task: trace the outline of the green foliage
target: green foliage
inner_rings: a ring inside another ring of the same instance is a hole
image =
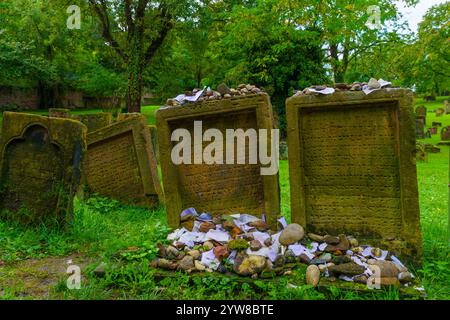
[[[349,81],[367,80],[371,77],[382,78],[393,81],[394,85],[413,88],[419,93],[435,96],[448,90],[449,84],[449,78],[445,70],[449,69],[450,46],[448,42],[449,32],[449,3],[444,3],[430,8],[419,27],[418,34],[401,34],[391,36],[393,41],[376,43],[366,50],[365,54],[358,57],[350,62],[349,69],[346,78]]]

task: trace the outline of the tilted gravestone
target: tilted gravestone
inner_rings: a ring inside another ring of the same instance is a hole
[[[223,163],[206,164],[202,161],[198,164],[194,164],[195,148],[200,147],[204,150],[211,142],[200,141],[197,145],[194,139],[196,133],[194,129],[194,122],[202,122],[202,130],[201,135],[209,129],[217,129],[223,136],[223,143],[225,144],[227,129],[235,130],[240,128],[245,132],[250,129],[264,129],[268,131],[268,156],[272,153],[270,132],[273,128],[271,103],[267,94],[255,94],[242,97],[235,97],[228,99],[201,102],[187,105],[182,107],[163,107],[157,111],[157,124],[159,148],[169,226],[176,228],[180,225],[180,213],[185,209],[193,207],[199,212],[207,212],[213,214],[228,214],[245,213],[261,217],[265,214],[268,224],[274,225],[280,212],[278,174],[270,175],[261,175],[261,170],[263,166],[259,160],[251,165],[249,161],[249,138],[239,144],[235,143],[233,149],[235,155],[241,154],[245,164],[240,164],[236,160],[231,164],[225,164],[225,154]],[[174,164],[171,156],[173,147],[179,143],[171,140],[173,132],[178,129],[185,129],[191,136],[193,140],[190,147],[192,164]],[[225,146],[215,152],[225,153]],[[258,143],[260,138],[256,137]]]
[[[157,127],[154,125],[149,125],[148,127],[150,131],[152,139],[153,150],[154,150],[158,162],[159,164],[159,149],[158,142]]]
[[[417,161],[427,162],[428,158],[428,153],[426,152],[425,145],[421,143],[418,142],[416,145],[416,157]]]
[[[415,110],[416,115],[419,117],[423,117],[424,119],[424,123],[426,126],[427,109],[426,107],[422,105],[423,106],[418,106]]]
[[[152,146],[150,133],[144,116],[136,116],[125,120],[121,121],[88,134],[88,153],[86,158],[84,179],[89,193],[97,193],[128,204],[152,207],[163,201],[163,195],[158,175],[156,160]]]
[[[416,117],[416,138],[419,139],[424,139],[425,137],[425,122],[423,117],[417,116]]]
[[[158,145],[157,130],[155,125],[149,125],[148,128],[149,128],[152,139],[152,144],[155,155],[158,162],[159,164],[159,152]],[[132,117],[141,116],[141,114],[137,113],[119,113],[117,117],[117,121],[121,121],[132,118]]]
[[[432,144],[425,144],[425,151],[431,153],[440,153],[441,149],[440,148],[435,146]]]
[[[450,126],[448,126],[443,128],[442,127],[441,134],[441,140],[444,141],[450,141]]]
[[[71,219],[73,205],[73,198],[80,182],[82,167],[82,160],[86,147],[86,127],[82,124],[71,119],[54,118],[18,113],[5,112],[0,143],[0,215],[4,218],[19,221],[28,224],[35,224],[44,223],[49,225],[58,224],[64,224]]]
[[[105,127],[109,125],[113,122],[113,118],[111,113],[107,113],[103,112],[102,113],[90,114],[78,115],[74,115],[72,118],[81,122],[87,126],[89,134],[90,133]]]
[[[327,96],[312,96],[308,95],[289,98],[287,104],[288,135],[291,199],[291,219],[307,228],[308,232],[355,235],[373,245],[378,245],[389,248],[398,254],[419,262],[422,255],[422,240],[420,226],[416,162],[415,119],[412,106],[413,96],[410,91],[402,89],[385,89],[366,95],[361,92],[340,92]]]

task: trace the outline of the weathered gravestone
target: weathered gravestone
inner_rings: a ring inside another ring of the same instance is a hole
[[[227,129],[233,130],[241,129],[245,132],[250,129],[266,129],[268,133],[268,157],[272,154],[270,131],[273,127],[272,116],[272,108],[268,94],[255,94],[242,97],[235,97],[228,99],[201,102],[180,107],[165,107],[157,110],[157,125],[160,157],[166,200],[169,225],[174,228],[178,227],[180,223],[180,213],[187,208],[194,207],[199,212],[207,212],[213,214],[228,214],[245,213],[261,217],[265,213],[268,224],[274,225],[280,212],[278,175],[261,175],[261,168],[264,167],[259,160],[253,164],[249,164],[249,138],[240,143],[233,139],[232,149],[235,156],[240,153],[246,164],[238,164],[235,158],[233,164],[225,164],[226,155],[223,155],[224,164],[207,164],[201,161],[202,164],[194,164],[195,149],[200,146],[204,150],[211,142],[201,141],[197,143],[193,141],[190,147],[192,164],[175,164],[171,158],[172,148],[180,142],[171,142],[171,137],[176,129],[184,129],[189,132],[193,139],[198,134],[194,132],[194,122],[202,122],[202,134],[209,129],[217,129],[223,136],[223,143],[225,144]],[[215,152],[225,153],[225,145]],[[256,143],[260,143],[260,138],[256,137]]]
[[[355,235],[371,244],[389,248],[398,254],[420,262],[422,254],[422,242],[419,217],[418,191],[415,159],[416,145],[414,130],[415,122],[412,105],[413,96],[410,91],[402,89],[385,89],[366,95],[361,92],[340,92],[327,96],[312,96],[308,95],[289,98],[287,103],[288,136],[291,197],[291,219],[307,228],[308,232]]]
[[[105,127],[109,125],[113,122],[113,118],[111,113],[102,112],[102,113],[80,115],[76,115],[71,118],[78,120],[87,126],[89,134],[90,133]]]
[[[152,144],[155,155],[158,163],[159,163],[159,150],[158,146],[157,129],[155,125],[149,125],[148,128],[149,128],[152,140]],[[117,121],[121,121],[132,118],[137,116],[141,116],[141,114],[137,113],[119,113],[117,117]]]
[[[428,160],[428,154],[425,149],[425,145],[422,143],[417,142],[416,147],[416,157],[417,161],[427,162]]]
[[[416,138],[419,139],[424,139],[425,137],[425,122],[423,117],[417,116],[416,117]]]
[[[428,128],[429,133],[432,135],[436,135],[438,132],[437,127],[430,127],[432,128]]]
[[[435,146],[432,144],[426,144],[425,147],[425,151],[431,153],[440,153],[440,148]]]
[[[450,126],[445,126],[447,127],[442,128],[441,133],[441,140],[444,141],[450,141]]]
[[[159,164],[159,147],[158,142],[157,127],[154,125],[149,125],[148,127],[150,131],[152,139],[153,150],[154,150],[158,162]]]
[[[152,146],[150,133],[144,116],[136,116],[125,120],[121,121],[88,134],[88,154],[86,158],[84,179],[89,193],[97,193],[128,204],[152,207],[163,201],[163,196],[157,170],[156,160]]]
[[[415,110],[415,112],[418,117],[422,117],[424,119],[424,123],[426,126],[427,109],[426,107],[422,105],[423,106],[418,106]]]
[[[448,100],[444,100],[444,108],[446,112],[446,114],[450,114],[450,104]]]
[[[49,117],[64,118],[69,118],[71,117],[69,109],[55,108],[50,108],[48,111],[48,113]]]
[[[86,126],[76,121],[68,119],[54,118],[26,114],[5,112],[0,143],[0,215],[4,218],[19,221],[28,224],[35,224],[44,223],[49,225],[66,223],[71,217],[73,205],[73,198],[80,181],[82,160],[86,147]]]
[[[435,113],[436,117],[440,117],[444,115],[445,115],[445,110],[443,108],[439,108],[435,110]]]

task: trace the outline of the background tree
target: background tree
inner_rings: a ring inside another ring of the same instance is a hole
[[[413,76],[416,81],[418,91],[426,93],[432,96],[442,94],[449,88],[450,82],[449,72],[450,68],[450,45],[449,41],[450,37],[450,1],[431,8],[424,17],[424,21],[419,26],[418,42],[414,47],[414,60]]]
[[[189,13],[189,4],[181,1],[164,1],[136,0],[106,1],[108,0],[88,0],[97,17],[102,31],[102,35],[106,42],[116,53],[122,60],[127,71],[128,80],[126,100],[127,106],[129,112],[140,112],[143,83],[143,71],[153,58],[158,50],[163,44],[170,31],[173,27],[178,16],[178,10],[182,7]]]

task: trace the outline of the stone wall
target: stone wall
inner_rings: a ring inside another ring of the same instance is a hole
[[[0,108],[4,106],[16,106],[20,107],[24,109],[29,109],[31,110],[38,109],[39,105],[39,97],[38,93],[36,89],[24,89],[8,87],[0,87]]]

